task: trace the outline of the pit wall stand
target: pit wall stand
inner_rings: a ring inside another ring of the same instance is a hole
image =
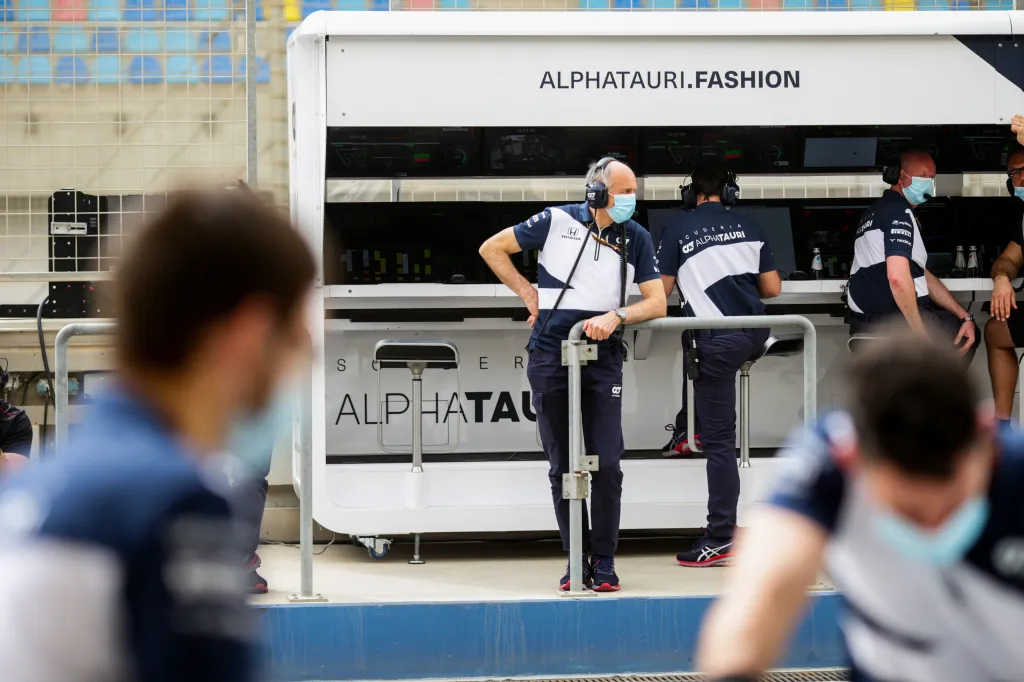
[[[582,501],[587,495],[590,482],[590,473],[598,469],[597,458],[583,456],[581,393],[581,365],[597,359],[598,347],[582,341],[583,321],[574,325],[562,347],[563,364],[568,366],[569,412],[569,448],[571,473],[563,475],[563,498],[570,501],[570,588],[566,595],[577,597],[584,596],[582,576]],[[815,419],[817,402],[817,339],[815,327],[806,317],[796,315],[756,316],[702,318],[662,318],[628,326],[634,330],[643,330],[680,332],[690,329],[734,329],[795,327],[803,332],[803,347],[804,421],[809,424]],[[690,437],[693,438],[694,414],[692,407],[692,384],[688,396]]]

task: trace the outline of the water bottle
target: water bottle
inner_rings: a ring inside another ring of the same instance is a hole
[[[813,255],[811,267],[814,279],[821,279],[822,263],[820,248],[815,247],[812,252]]]
[[[978,260],[977,247],[972,245],[970,248],[967,263],[968,277],[977,277],[979,270],[979,264]]]
[[[954,269],[963,270],[967,268],[964,253],[964,248],[961,244],[956,247],[956,252],[954,265]]]

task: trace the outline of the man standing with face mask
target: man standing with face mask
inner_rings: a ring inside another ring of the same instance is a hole
[[[1024,263],[1024,171],[1024,149],[1020,149],[1009,156],[1007,170],[1007,187],[1017,199],[1017,214],[1010,242],[992,266],[993,291],[990,310],[992,316],[985,327],[985,340],[987,349],[988,365],[994,395],[996,416],[1004,427],[1009,426],[1018,377],[1019,368],[1015,348],[1024,347],[1024,314],[1017,312],[1016,294],[1010,281],[1018,276]],[[1016,116],[1014,120],[1014,130],[1024,145],[1024,117]]]
[[[891,318],[903,319],[915,331],[924,332],[927,328],[951,340],[969,363],[976,351],[976,329],[973,316],[966,311],[937,277],[927,270],[927,254],[914,209],[932,197],[936,172],[935,162],[927,152],[912,150],[901,153],[899,165],[886,170],[893,185],[863,214],[857,227],[852,268],[846,293],[850,314],[850,334],[865,333]]]
[[[299,369],[310,340],[303,316],[316,269],[311,253],[298,232],[274,209],[247,192],[218,191],[181,193],[136,236],[117,272],[117,384],[92,409],[89,422],[75,433],[66,451],[0,483],[0,619],[0,668],[6,681],[45,682],[56,680],[140,680],[164,682],[246,682],[255,679],[251,615],[246,605],[245,536],[239,533],[226,498],[212,487],[207,468],[233,443],[234,456],[248,457],[254,443],[264,447],[290,424],[288,380]]]
[[[714,681],[752,682],[777,661],[827,556],[829,573],[846,604],[840,623],[856,681],[949,682],[1020,679],[1024,664],[1018,629],[1024,618],[1024,448],[1020,441],[999,437],[990,408],[983,406],[962,362],[946,342],[921,337],[905,329],[883,344],[875,344],[854,360],[850,375],[850,412],[830,415],[795,438],[783,453],[789,458],[769,502],[752,513],[749,525],[741,534],[728,586],[705,620],[698,650],[698,667]]]
[[[666,300],[649,231],[631,219],[635,211],[637,183],[631,168],[609,157],[592,164],[586,178],[586,203],[550,208],[487,239],[479,252],[498,278],[525,301],[533,330],[528,347],[530,357],[527,371],[541,439],[550,464],[549,480],[564,551],[569,552],[569,502],[562,497],[562,475],[569,472],[568,368],[562,365],[561,345],[575,324],[585,320],[584,333],[598,345],[598,358],[582,367],[582,418],[586,453],[599,457],[599,470],[593,474],[591,490],[593,531],[589,531],[587,510],[584,505],[583,537],[584,556],[584,583],[596,591],[617,591],[620,583],[613,564],[618,537],[622,486],[621,457],[624,451],[622,428],[622,378],[623,348],[616,332],[621,326],[666,315]],[[517,271],[509,256],[525,249],[540,249],[537,289]],[[624,297],[636,281],[644,300],[624,306]],[[559,588],[570,589],[568,567]]]

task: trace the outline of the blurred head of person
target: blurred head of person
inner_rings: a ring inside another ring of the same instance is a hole
[[[714,156],[708,156],[703,158],[696,164],[690,176],[693,189],[696,193],[697,204],[699,205],[707,201],[720,202],[722,192],[729,178],[728,168],[723,160]]]
[[[139,231],[119,267],[116,277],[118,322],[116,340],[120,372],[130,390],[151,406],[178,436],[199,454],[219,452],[233,445],[247,448],[261,438],[273,438],[290,424],[291,402],[290,382],[307,359],[310,336],[305,323],[305,310],[315,277],[315,261],[305,241],[282,214],[245,189],[188,190],[170,197],[166,208]]]
[[[926,563],[941,565],[958,560],[975,543],[988,517],[987,492],[997,455],[995,423],[990,405],[983,404],[961,361],[950,343],[931,340],[904,330],[885,330],[885,342],[877,342],[854,360],[850,371],[852,432],[837,439],[836,453],[841,461],[858,470],[871,503],[878,535],[891,549]]]
[[[901,169],[897,184],[892,186],[893,190],[901,193],[913,207],[926,202],[935,192],[934,179],[936,175],[936,166],[933,158],[929,153],[921,150],[906,150],[900,156],[900,163]]]
[[[1009,156],[1007,166],[1007,172],[1013,188],[1014,194],[1019,199],[1024,200],[1024,149],[1019,149]]]

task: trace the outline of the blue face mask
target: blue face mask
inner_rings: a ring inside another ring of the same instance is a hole
[[[609,215],[615,223],[623,223],[631,218],[635,212],[636,202],[636,198],[635,194],[621,194],[612,196],[614,200],[614,205],[607,209]]]
[[[909,202],[914,205],[918,205],[923,203],[927,200],[925,194],[934,195],[934,178],[912,177],[911,184],[903,188],[904,195]]]
[[[961,559],[977,540],[983,530],[989,516],[989,504],[985,497],[974,497],[963,503],[953,516],[940,528],[932,532],[925,531],[891,512],[881,512],[875,522],[876,535],[892,549],[910,559],[938,567],[947,566]]]
[[[1019,199],[1024,200],[1024,187],[1018,187],[1014,186],[1014,195]]]
[[[278,441],[290,431],[293,409],[293,396],[290,385],[277,389],[265,408],[254,414],[238,419],[229,432],[226,450],[241,467],[243,475],[264,479],[269,472],[274,448]]]

